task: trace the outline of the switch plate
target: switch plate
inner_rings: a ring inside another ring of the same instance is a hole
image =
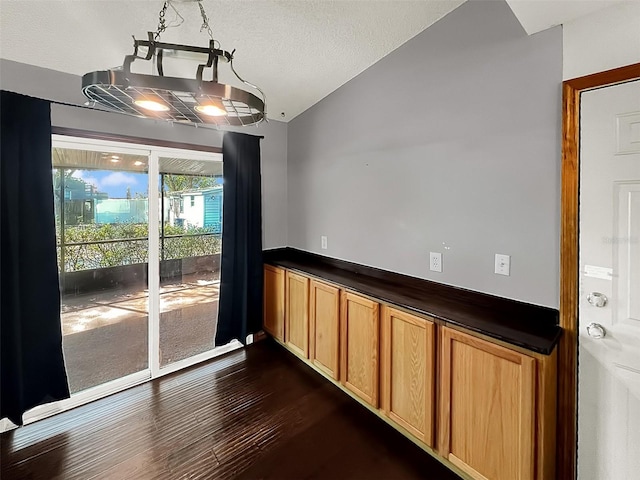
[[[430,269],[431,271],[442,272],[442,254],[437,252],[430,252]]]
[[[325,250],[329,247],[327,247],[328,242],[327,240],[327,236],[321,236],[321,248]]]
[[[510,276],[510,256],[502,254],[495,254],[495,273],[501,275]]]

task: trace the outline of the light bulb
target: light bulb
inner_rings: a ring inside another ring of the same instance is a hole
[[[151,100],[138,99],[134,101],[134,104],[144,109],[156,112],[165,112],[170,110],[170,107],[165,104],[161,103],[157,101]]]
[[[205,115],[214,117],[225,116],[227,115],[227,111],[223,107],[213,104],[208,104],[206,105],[199,105],[195,107],[196,111]]]

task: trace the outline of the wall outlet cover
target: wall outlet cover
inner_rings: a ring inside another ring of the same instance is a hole
[[[328,247],[327,248],[328,243],[327,236],[321,236],[321,248],[326,250]]]
[[[442,272],[442,254],[438,252],[430,252],[430,262],[429,266],[431,271],[440,272]]]

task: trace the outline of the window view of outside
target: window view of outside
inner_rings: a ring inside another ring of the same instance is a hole
[[[75,393],[148,368],[148,261],[160,262],[161,350],[157,352],[163,365],[212,349],[216,326],[221,224],[221,161],[216,168],[217,175],[198,175],[175,173],[177,167],[194,169],[191,161],[169,162],[170,172],[160,176],[160,258],[149,258],[148,238],[149,232],[148,157],[58,148],[53,148],[53,178],[62,305],[63,346],[71,390]]]
[[[147,157],[68,149],[53,148],[53,180],[60,279],[62,298],[61,314],[63,337],[63,347],[71,391],[75,393],[148,368],[148,321],[147,286],[148,228],[148,192]]]
[[[213,349],[217,322],[222,222],[222,162],[199,161],[162,157],[160,161],[160,255],[161,294],[160,301],[160,367]]]

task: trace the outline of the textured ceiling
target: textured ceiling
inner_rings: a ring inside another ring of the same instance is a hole
[[[580,17],[613,5],[624,2],[615,0],[561,0],[557,1],[551,0],[508,0],[509,5],[525,30],[529,34],[533,34],[551,27],[562,24]]]
[[[460,5],[464,0],[377,1],[275,0],[203,0],[214,36],[226,51],[236,49],[234,65],[238,73],[248,81],[257,85],[266,93],[269,117],[288,121],[318,101]],[[156,29],[162,0],[121,1],[117,0],[65,0],[61,1],[1,0],[0,5],[0,54],[3,58],[79,75],[96,70],[102,70],[121,65],[125,54],[132,54],[132,35],[145,39],[147,31]],[[183,1],[173,3],[184,18],[182,26],[168,29],[161,37],[165,42],[208,45],[208,36],[200,31],[201,21],[197,4]],[[176,72],[195,77],[195,67],[174,60]],[[223,65],[220,72],[220,81],[232,81]],[[170,9],[166,17],[171,21],[177,17]],[[135,72],[141,62],[134,62]]]
[[[267,95],[268,116],[273,119],[289,121],[460,5],[463,0],[203,0],[214,36],[226,51],[236,49],[234,65],[241,76],[260,87]],[[132,35],[146,39],[146,32],[156,28],[163,0],[0,0],[0,57],[78,75],[97,70],[104,70],[122,65],[124,55],[132,53]],[[617,2],[584,0],[507,0],[528,33],[533,33]],[[182,26],[167,29],[161,41],[205,46],[209,37],[200,30],[201,21],[195,0],[173,0],[184,20]],[[197,63],[172,59],[165,61],[165,74],[194,77]],[[220,71],[220,82],[236,84],[224,64]],[[133,72],[148,73],[147,62],[135,61]],[[167,14],[168,24],[175,23],[177,15],[170,9]]]

